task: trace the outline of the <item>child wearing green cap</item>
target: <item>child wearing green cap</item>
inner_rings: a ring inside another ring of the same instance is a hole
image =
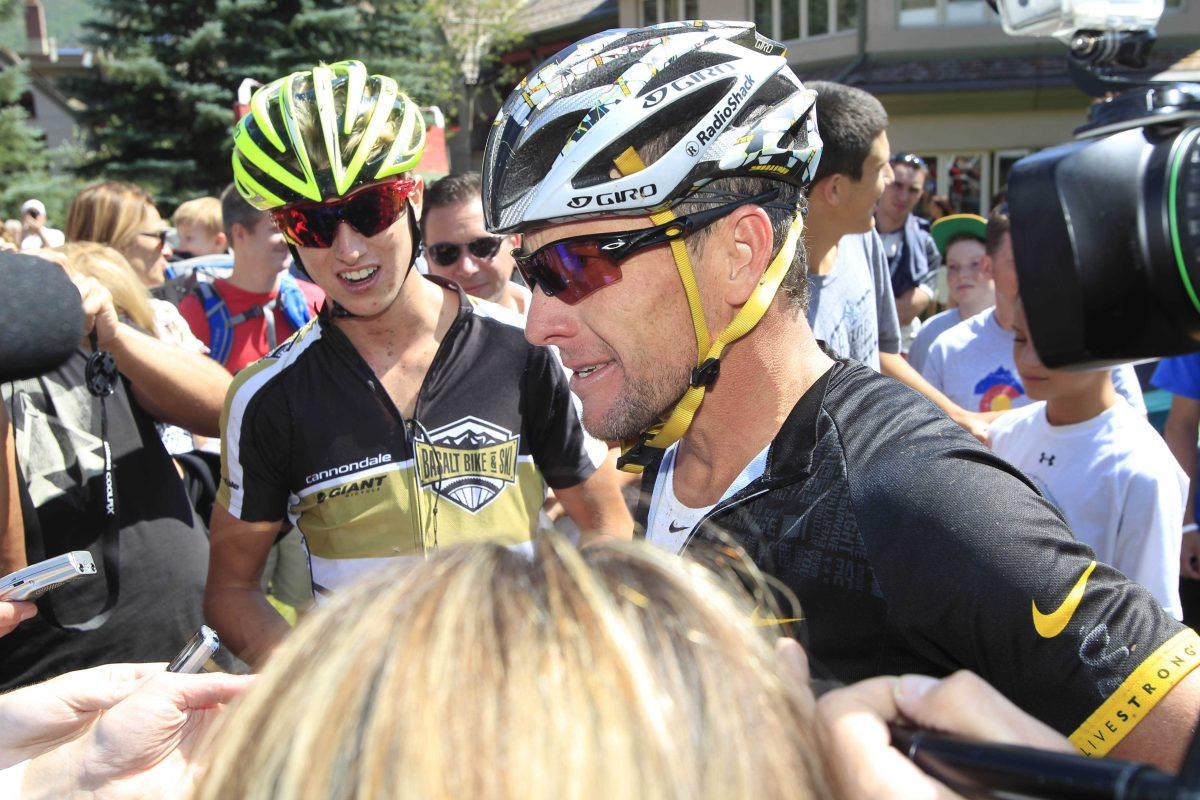
[[[987,220],[981,216],[973,214],[954,214],[935,221],[930,232],[942,256],[953,307],[932,317],[923,324],[908,353],[909,363],[920,372],[931,345],[941,333],[995,304],[995,288],[989,259],[986,255],[984,246]]]

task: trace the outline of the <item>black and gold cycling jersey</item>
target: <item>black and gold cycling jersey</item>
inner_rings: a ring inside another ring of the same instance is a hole
[[[305,537],[316,587],[334,588],[388,557],[420,555],[436,546],[484,539],[515,544],[529,540],[545,498],[545,487],[568,488],[586,479],[603,459],[604,446],[585,436],[560,361],[552,351],[526,342],[518,315],[493,304],[468,297],[459,290],[460,308],[422,383],[411,420],[404,418],[353,345],[327,316],[316,318],[275,351],[238,374],[228,394],[222,421],[222,478],[217,500],[233,517],[250,522],[277,521],[287,515]]]

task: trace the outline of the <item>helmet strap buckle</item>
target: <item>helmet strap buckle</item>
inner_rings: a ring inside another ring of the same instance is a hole
[[[715,382],[719,374],[720,368],[720,360],[715,357],[709,357],[692,371],[690,385],[694,388],[711,388]]]

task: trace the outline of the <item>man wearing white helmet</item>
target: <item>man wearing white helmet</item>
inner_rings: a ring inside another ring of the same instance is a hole
[[[1153,597],[1095,558],[1031,484],[916,393],[856,362],[831,358],[817,343],[805,318],[806,293],[802,191],[815,174],[821,145],[813,110],[815,98],[787,67],[783,46],[756,33],[750,23],[687,22],[604,32],[577,43],[534,70],[507,98],[489,138],[483,170],[485,220],[492,233],[524,235],[517,262],[534,294],[525,333],[532,342],[559,347],[591,433],[607,440],[634,440],[623,465],[643,473],[642,525],[647,539],[669,550],[697,549],[732,539],[801,605],[811,656],[820,670],[846,682],[884,673],[976,671],[1026,710],[1062,731],[1083,751],[1178,762],[1200,702],[1200,638],[1163,614]]]

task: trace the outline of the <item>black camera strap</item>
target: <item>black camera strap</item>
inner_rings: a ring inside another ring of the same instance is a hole
[[[119,568],[119,514],[114,465],[109,437],[109,428],[106,398],[114,394],[119,376],[114,358],[111,353],[99,349],[94,330],[89,337],[92,349],[85,368],[85,380],[88,392],[100,401],[101,439],[104,458],[103,489],[104,529],[101,535],[101,554],[107,591],[104,605],[96,615],[81,623],[65,624],[60,622],[46,596],[38,601],[39,614],[47,624],[58,629],[83,632],[97,629],[108,621],[118,601],[120,577]],[[41,529],[35,509],[33,513],[25,514],[26,536],[31,564],[46,559]],[[23,503],[28,493],[22,480]]]

